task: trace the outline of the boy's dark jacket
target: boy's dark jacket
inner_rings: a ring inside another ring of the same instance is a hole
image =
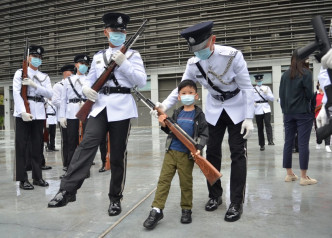
[[[201,151],[207,143],[208,137],[208,125],[205,119],[205,115],[202,110],[202,109],[195,105],[194,127],[194,134],[193,138],[194,140],[197,144],[196,149],[200,150]],[[166,142],[166,151],[168,150],[171,144],[172,140],[176,136],[170,130],[167,126],[165,127],[161,127],[161,128],[164,132],[168,134],[168,136]],[[182,106],[179,108],[174,110],[174,112],[172,116],[172,118],[176,123],[179,113],[183,110],[184,106]]]

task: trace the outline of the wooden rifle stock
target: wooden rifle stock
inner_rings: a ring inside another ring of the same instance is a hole
[[[106,141],[107,145],[106,143],[107,149],[106,159],[105,166],[105,170],[109,170],[111,169],[110,158],[110,138],[109,133],[108,131],[106,136],[107,140]]]
[[[100,90],[110,77],[111,74],[114,70],[117,65],[112,59],[109,64],[106,67],[104,71],[95,82],[91,87],[94,91],[98,92]],[[128,49],[133,45],[140,35],[144,30],[145,24],[146,24],[148,20],[144,20],[144,21],[140,27],[134,35],[121,47],[120,51],[124,54],[125,54]],[[83,122],[85,122],[89,114],[94,103],[93,101],[89,100],[87,100],[81,108],[76,115],[77,118]]]
[[[22,82],[24,78],[28,78],[28,58],[29,52],[28,54],[29,48],[28,43],[28,39],[26,39],[26,43],[24,51],[23,61],[22,66]],[[21,91],[21,96],[24,102],[24,105],[27,113],[31,113],[29,105],[29,102],[27,96],[27,88],[28,86],[22,84]]]
[[[188,139],[188,135],[184,135],[182,132],[177,129],[173,122],[168,118],[167,117],[164,121],[166,125],[173,133],[190,151],[194,156],[194,160],[197,165],[198,165],[208,181],[211,186],[220,178],[222,177],[222,174],[208,161],[203,157],[199,155],[196,155],[197,150],[194,144]],[[166,114],[157,108],[154,109],[158,111],[158,114]]]

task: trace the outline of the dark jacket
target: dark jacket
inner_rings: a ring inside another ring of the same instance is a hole
[[[202,109],[195,105],[194,127],[194,134],[193,138],[194,140],[197,144],[196,149],[200,150],[201,151],[207,143],[208,137],[208,125],[205,119],[205,115],[202,110]],[[167,127],[161,127],[161,128],[164,132],[168,134],[168,136],[166,142],[166,151],[168,150],[171,144],[172,140],[175,136],[171,130],[166,126]],[[181,106],[180,108],[174,110],[174,112],[172,116],[172,119],[176,122],[177,119],[179,114],[183,109],[185,107]]]
[[[290,68],[282,75],[279,90],[279,94],[281,107],[284,114],[307,113],[313,113],[311,103],[314,95],[313,90],[313,85],[312,74],[310,70],[304,68],[304,75],[301,77],[297,77],[294,79],[290,79]]]

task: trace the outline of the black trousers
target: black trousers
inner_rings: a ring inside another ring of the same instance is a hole
[[[102,140],[100,145],[99,148],[101,155],[101,160],[104,165],[106,163],[107,147],[107,141],[105,137],[105,140]]]
[[[29,178],[26,171],[26,166],[27,156],[30,156],[31,160],[32,174],[32,179],[38,180],[42,178],[41,161],[41,154],[43,154],[43,126],[44,120],[34,120],[30,122],[26,122],[21,119],[23,118],[16,117],[15,124],[16,122],[15,137],[15,143],[16,165],[16,181],[23,181]],[[29,146],[28,139],[31,143],[31,152],[29,153],[28,145]]]
[[[242,122],[235,125],[232,121],[224,109],[215,127],[209,123],[209,137],[207,147],[207,159],[219,172],[221,168],[221,162],[222,154],[221,149],[222,143],[226,129],[227,128],[229,136],[228,142],[230,149],[232,162],[231,163],[230,188],[230,199],[232,203],[243,203],[244,201],[246,179],[247,169],[247,156],[246,141],[243,137],[243,134],[240,134]],[[214,198],[222,196],[223,190],[219,179],[212,187],[208,182],[209,197]]]
[[[122,120],[120,121],[108,122],[107,119],[106,109],[105,109],[95,117],[90,117],[86,126],[83,139],[77,148],[73,156],[66,175],[61,181],[60,188],[74,194],[81,186],[88,173],[96,154],[101,141],[105,141],[107,130],[110,134],[110,147],[111,177],[109,191],[109,197],[110,201],[115,201],[119,200],[123,197],[122,193],[124,188],[125,182],[127,162],[127,145],[130,128],[130,119]]]
[[[79,120],[77,119],[67,119],[67,143],[68,149],[67,168],[71,162],[72,157],[79,143]]]
[[[58,124],[60,129],[61,135],[61,153],[62,157],[63,167],[68,167],[68,143],[67,132],[67,128],[63,128],[60,124],[60,123]]]
[[[264,128],[264,123],[265,125],[265,126],[267,137],[269,143],[273,142],[273,138],[271,122],[271,113],[266,113],[259,115],[255,115],[258,131],[258,138],[260,147],[265,145]]]
[[[55,144],[56,128],[56,124],[49,124],[48,130],[49,136],[49,141],[48,145],[49,149],[55,149]]]

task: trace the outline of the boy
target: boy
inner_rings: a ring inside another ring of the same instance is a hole
[[[165,124],[166,115],[160,115],[158,119],[161,125],[161,129],[168,134],[166,142],[166,151],[163,164],[160,175],[154,200],[152,204],[152,209],[149,216],[142,225],[148,229],[153,229],[157,224],[157,222],[163,218],[163,211],[173,177],[177,169],[178,170],[181,192],[181,203],[180,203],[182,210],[181,223],[187,224],[192,222],[191,213],[193,193],[192,192],[193,180],[192,173],[194,165],[193,155],[189,153],[189,151],[173,134]],[[194,81],[188,80],[183,80],[178,86],[178,100],[182,102],[183,106],[175,110],[172,119],[178,123],[181,128],[197,142],[197,154],[201,151],[206,144],[208,136],[208,126],[204,114],[200,108],[194,105],[195,99],[198,100],[197,87]]]

